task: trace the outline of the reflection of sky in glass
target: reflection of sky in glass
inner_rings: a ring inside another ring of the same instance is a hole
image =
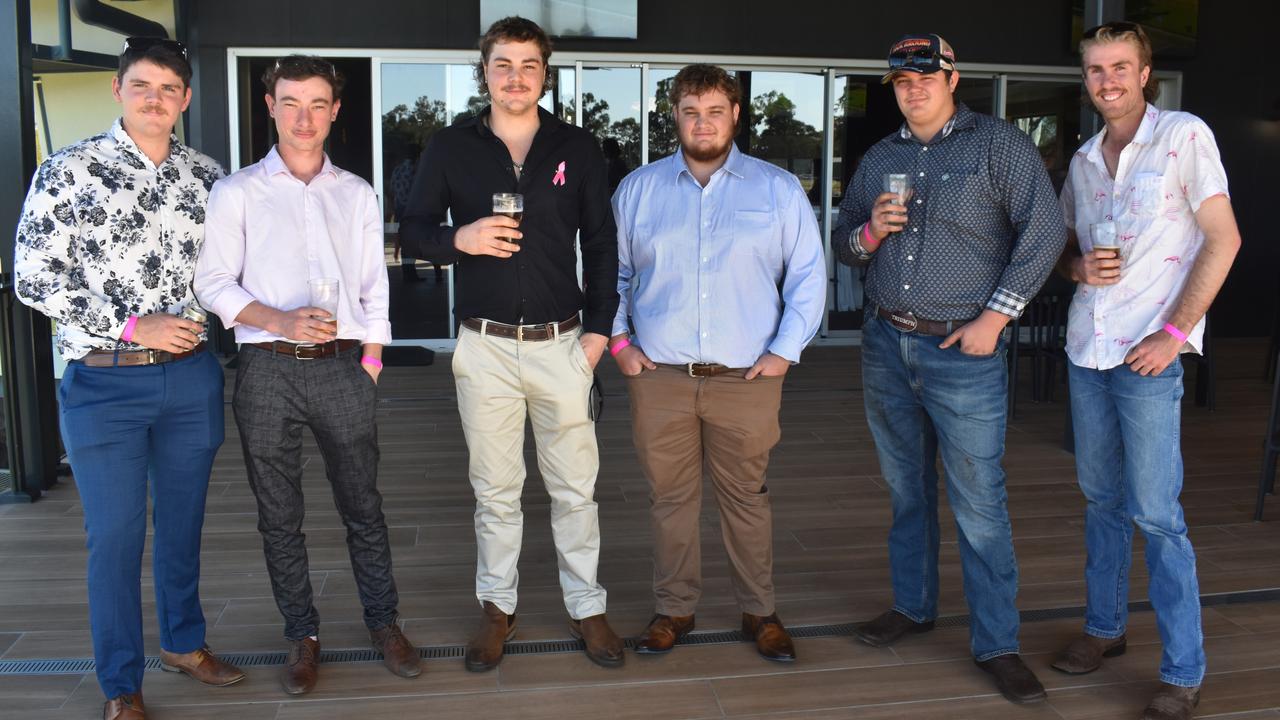
[[[752,99],[774,90],[794,102],[796,119],[819,130],[823,128],[823,76],[810,74],[774,72],[753,72],[751,83]]]
[[[478,93],[474,79],[472,66],[459,64],[448,65],[438,64],[399,63],[382,65],[382,114],[386,113],[401,103],[411,110],[419,97],[426,96],[431,100],[445,100],[451,122],[454,115],[466,109],[468,99]]]
[[[605,100],[608,104],[607,112],[611,123],[615,123],[625,118],[633,118],[638,122],[640,118],[640,80],[641,74],[639,68],[584,68],[583,93],[591,93],[598,100]]]

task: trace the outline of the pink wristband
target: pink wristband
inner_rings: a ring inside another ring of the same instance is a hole
[[[612,356],[616,357],[619,352],[625,348],[631,345],[629,338],[624,338],[613,346],[609,348],[609,351]]]
[[[868,222],[863,225],[864,249],[869,251],[875,249],[878,245],[880,241],[877,240],[871,235]]]
[[[1186,334],[1185,334],[1178,328],[1171,323],[1166,323],[1163,329],[1181,342],[1185,343],[1188,339]]]
[[[119,338],[125,342],[132,342],[132,338],[139,318],[135,315],[131,315],[127,321],[123,331]]]
[[[367,365],[379,369],[383,369],[383,364],[380,359],[369,355],[366,355],[361,358],[361,364]]]

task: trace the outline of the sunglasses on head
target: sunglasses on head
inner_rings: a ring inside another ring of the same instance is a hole
[[[1100,31],[1106,30],[1114,34],[1120,34],[1130,32],[1141,33],[1141,26],[1136,23],[1125,21],[1112,21],[1114,22],[1104,23],[1086,30],[1082,36],[1082,40],[1090,40],[1095,38]]]
[[[121,50],[122,54],[126,52],[144,52],[153,47],[159,46],[180,54],[185,59],[189,58],[186,46],[180,42],[166,38],[146,37],[130,37],[125,39]]]
[[[951,63],[950,59],[933,52],[928,47],[918,50],[895,53],[889,57],[889,66],[892,71],[905,68],[936,69],[944,63]]]
[[[315,63],[310,61],[310,59],[281,58],[276,60],[273,71],[278,72],[283,67],[300,68],[304,67],[308,70],[315,70]],[[323,61],[328,77],[336,79],[336,67],[331,63]]]

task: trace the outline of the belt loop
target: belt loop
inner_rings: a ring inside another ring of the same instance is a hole
[[[482,318],[480,322],[480,334],[483,338],[487,333],[488,322],[489,323],[488,319]]]

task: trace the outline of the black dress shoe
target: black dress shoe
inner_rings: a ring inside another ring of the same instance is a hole
[[[975,661],[978,667],[994,676],[997,687],[1003,696],[1012,703],[1025,704],[1043,701],[1046,697],[1045,689],[1036,676],[1017,654],[1006,654],[984,661]]]
[[[889,610],[871,621],[855,626],[854,631],[855,636],[863,642],[874,647],[883,647],[888,646],[907,634],[914,634],[927,632],[934,629],[935,623],[931,621],[919,623],[894,610]]]

